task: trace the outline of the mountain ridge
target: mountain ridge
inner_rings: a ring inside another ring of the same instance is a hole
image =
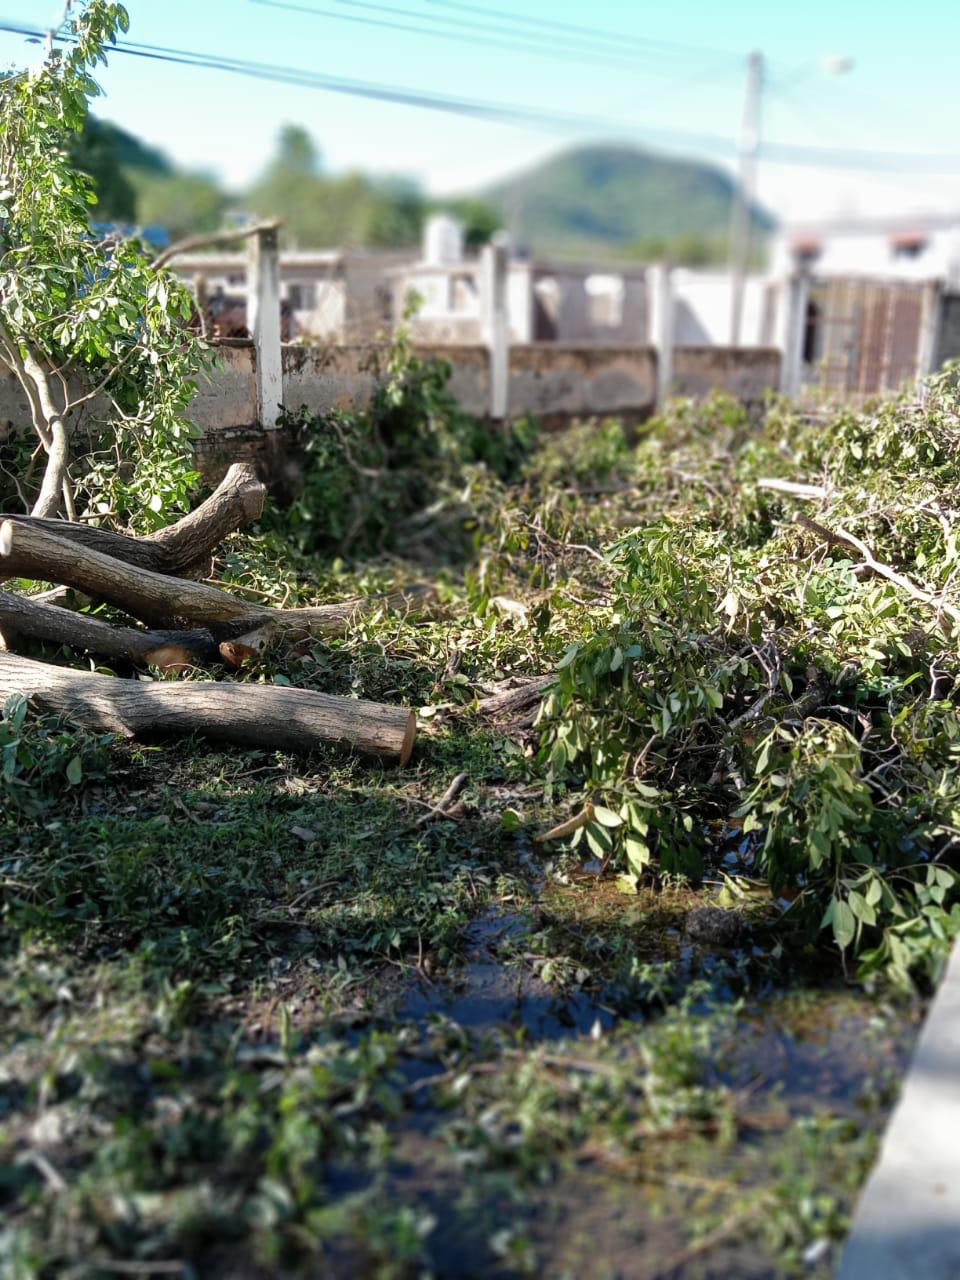
[[[519,243],[542,255],[634,258],[669,256],[695,263],[719,259],[724,253],[737,181],[724,170],[710,164],[676,157],[620,143],[589,143],[567,148],[531,167],[487,187],[479,194],[498,209]],[[777,225],[772,215],[755,202],[751,209],[752,231],[760,240]]]

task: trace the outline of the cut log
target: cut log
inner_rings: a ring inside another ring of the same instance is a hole
[[[243,746],[303,752],[328,744],[403,764],[408,761],[415,741],[416,717],[410,709],[338,697],[295,688],[247,683],[137,681],[58,667],[0,652],[0,700],[19,692],[41,711],[58,715],[99,732],[114,732],[137,738],[198,734],[209,739]]]
[[[409,607],[434,595],[434,589],[427,584],[414,584],[403,589],[368,597],[355,597],[328,605],[281,610],[267,610],[268,618],[251,630],[238,631],[219,645],[221,657],[231,666],[238,667],[255,660],[275,641],[294,642],[308,640],[311,636],[343,634],[353,620],[381,609],[398,610]],[[227,624],[217,630],[224,632],[233,632],[233,624]]]
[[[34,523],[7,520],[0,525],[0,574],[43,581],[55,581],[104,600],[152,627],[189,626],[209,629],[217,641],[234,641],[257,653],[272,635],[287,634],[294,638],[328,634],[342,634],[349,620],[359,613],[409,602],[430,589],[418,587],[377,597],[355,598],[327,605],[281,610],[249,602],[212,585],[173,577],[137,568],[75,542],[66,541]],[[249,645],[243,640],[252,635]]]
[[[175,523],[147,537],[137,538],[88,525],[16,515],[0,515],[0,520],[9,520],[20,526],[38,529],[139,568],[167,575],[189,575],[204,566],[214,550],[229,534],[259,518],[263,508],[265,489],[251,465],[235,462],[212,494],[194,510]],[[15,568],[8,567],[4,571],[16,577]]]
[[[57,582],[105,600],[151,626],[169,626],[182,622],[203,626],[240,620],[246,629],[271,616],[274,611],[249,603],[209,585],[169,576],[134,566],[53,533],[38,524],[7,520],[0,527],[0,573],[10,576]]]
[[[120,659],[140,665],[154,665],[165,671],[180,671],[218,659],[218,650],[211,632],[202,630],[184,631],[146,631],[131,627],[116,627],[89,615],[71,612],[29,597],[21,597],[0,589],[0,631],[5,636],[8,650],[16,650],[17,640],[24,637],[66,645],[78,650],[113,659]]]

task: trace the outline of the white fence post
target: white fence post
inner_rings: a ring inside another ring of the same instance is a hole
[[[482,335],[489,352],[489,414],[494,421],[507,418],[509,407],[508,394],[509,372],[509,324],[507,294],[507,285],[509,265],[508,239],[505,233],[497,233],[482,252],[481,291],[482,323]]]
[[[925,282],[923,288],[921,316],[918,340],[917,363],[917,378],[921,379],[935,371],[938,345],[941,310],[941,287],[938,281],[933,280]]]
[[[657,377],[656,398],[657,408],[662,407],[672,392],[674,379],[675,315],[672,269],[668,264],[658,264],[648,269],[647,278],[649,329],[650,339],[657,352]]]
[[[278,232],[276,228],[266,228],[251,236],[248,269],[247,306],[247,325],[254,342],[256,361],[257,408],[259,425],[264,429],[275,429],[283,403],[280,282]]]
[[[803,352],[806,331],[810,284],[810,276],[805,272],[795,272],[786,277],[781,286],[777,317],[777,345],[782,353],[780,393],[790,399],[798,397],[802,387]]]

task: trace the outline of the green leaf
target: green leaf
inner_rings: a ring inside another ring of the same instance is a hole
[[[603,858],[612,850],[612,838],[607,830],[595,823],[590,823],[584,828],[587,844],[596,856]]]
[[[834,899],[835,904],[832,921],[834,939],[841,950],[845,950],[852,942],[856,934],[857,928],[856,919],[852,910],[846,901],[839,899]]]
[[[614,828],[622,825],[622,818],[616,813],[610,809],[596,804],[593,808],[594,816],[599,823],[606,827]]]
[[[572,643],[568,647],[563,657],[559,663],[557,669],[562,670],[569,666],[577,656],[580,651],[581,646],[576,643]]]
[[[628,863],[632,871],[640,875],[651,862],[652,856],[649,847],[644,841],[633,835],[628,835],[625,841],[625,846]]]
[[[66,769],[66,777],[69,784],[76,787],[81,782],[83,774],[82,762],[80,756],[74,756],[69,762]]]
[[[517,831],[521,825],[521,819],[519,814],[515,809],[508,808],[503,811],[501,815],[501,829],[508,834]]]

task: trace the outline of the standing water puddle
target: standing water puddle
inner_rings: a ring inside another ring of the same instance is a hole
[[[489,1097],[489,1110],[469,1122],[449,1100],[441,1107],[430,1084],[458,1078],[469,1093],[478,1077],[427,1057],[409,1061],[413,1108],[398,1138],[389,1181],[394,1195],[417,1206],[433,1223],[425,1245],[431,1274],[441,1277],[536,1275],[604,1280],[774,1280],[784,1275],[830,1276],[837,1259],[836,1237],[897,1092],[920,1023],[920,1004],[890,1008],[844,988],[777,990],[735,998],[721,983],[703,1003],[704,1024],[720,1010],[704,1046],[699,1081],[704,1090],[728,1090],[734,1117],[732,1132],[710,1134],[681,1118],[647,1149],[626,1141],[623,1167],[616,1165],[619,1140],[602,1120],[597,1141],[577,1139],[524,1174],[509,1155],[481,1155],[474,1141],[459,1145],[472,1126],[496,1125],[500,1107],[510,1108],[512,1064],[529,1052],[527,1071],[535,1070],[538,1053],[545,1065],[543,1116],[516,1122],[543,1126],[544,1134],[578,1123],[561,1077],[550,1073],[550,1062],[590,1062],[598,1038],[616,1050],[616,1068],[641,1081],[647,1068],[646,1043],[659,1024],[649,1011],[619,1017],[600,992],[560,992],[533,970],[531,927],[521,914],[493,911],[468,926],[463,966],[441,981],[415,980],[401,997],[395,1016],[430,1029],[436,1017],[457,1024],[480,1055],[485,1080],[498,1080]],[[784,1220],[760,1230],[754,1205],[762,1201]],[[627,1101],[620,1124],[628,1135],[636,1119]],[[701,1019],[699,999],[689,1015]],[[801,1220],[812,1212],[816,1227]]]
[[[471,923],[465,931],[466,961],[454,976],[433,984],[419,977],[396,1010],[399,1018],[421,1022],[433,1015],[441,1015],[477,1035],[500,1030],[524,1030],[531,1039],[551,1039],[612,1028],[616,1015],[583,991],[563,994],[525,967],[510,965],[498,956],[498,950],[508,944],[518,944],[528,933],[528,926],[522,916],[492,912]]]

